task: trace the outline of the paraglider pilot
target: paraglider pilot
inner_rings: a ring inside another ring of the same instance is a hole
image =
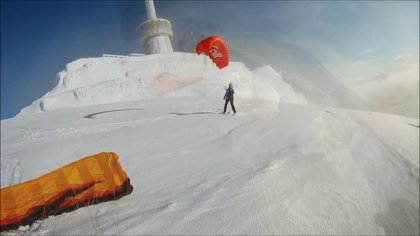
[[[232,84],[233,83],[229,83],[229,84],[228,88],[227,88],[223,99],[225,100],[224,111],[223,113],[225,114],[226,112],[228,102],[230,102],[233,111],[236,115],[236,110],[234,104],[233,105],[234,99],[234,90]]]

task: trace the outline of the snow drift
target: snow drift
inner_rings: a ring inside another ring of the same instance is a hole
[[[68,64],[65,71],[60,72],[57,76],[55,87],[48,93],[28,107],[24,108],[21,112],[35,112],[52,110],[62,108],[82,106],[115,102],[140,100],[172,96],[223,96],[224,87],[230,82],[234,83],[238,98],[256,98],[293,103],[306,104],[304,96],[295,92],[289,84],[285,83],[281,75],[269,66],[259,68],[254,71],[249,70],[244,64],[233,61],[227,69],[219,70],[207,56],[178,52],[173,54],[165,55],[136,56],[116,58],[109,57],[80,59]]]

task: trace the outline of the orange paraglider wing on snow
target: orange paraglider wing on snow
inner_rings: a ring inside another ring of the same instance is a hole
[[[201,54],[203,53],[209,56],[213,61],[219,69],[226,67],[229,63],[229,56],[227,44],[224,39],[219,36],[215,35],[213,35],[199,42],[196,46],[196,52],[197,54]]]
[[[115,200],[131,193],[133,190],[129,179],[119,163],[117,154],[110,152],[107,153],[103,152],[95,155],[86,157],[78,161],[69,164],[49,173],[32,180],[12,186],[1,189],[1,208],[0,231],[14,229],[18,228],[21,225],[26,225],[31,224],[37,220],[46,218],[51,215],[55,215],[74,210],[81,207],[99,203],[104,201]]]

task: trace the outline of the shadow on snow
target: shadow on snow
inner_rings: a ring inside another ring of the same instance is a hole
[[[105,111],[94,113],[89,114],[84,116],[84,118],[91,119],[95,119],[94,115],[95,116],[101,114],[114,112],[125,111],[129,111],[136,110],[134,111],[145,110],[143,109],[120,109],[118,110],[113,110]]]

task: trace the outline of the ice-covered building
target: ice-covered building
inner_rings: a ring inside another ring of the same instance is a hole
[[[147,13],[147,21],[143,22],[138,28],[138,32],[140,37],[140,41],[141,45],[145,47],[148,54],[165,53],[172,53],[173,49],[171,43],[171,39],[173,36],[171,24],[168,20],[157,17],[153,0],[145,0],[146,9]]]

